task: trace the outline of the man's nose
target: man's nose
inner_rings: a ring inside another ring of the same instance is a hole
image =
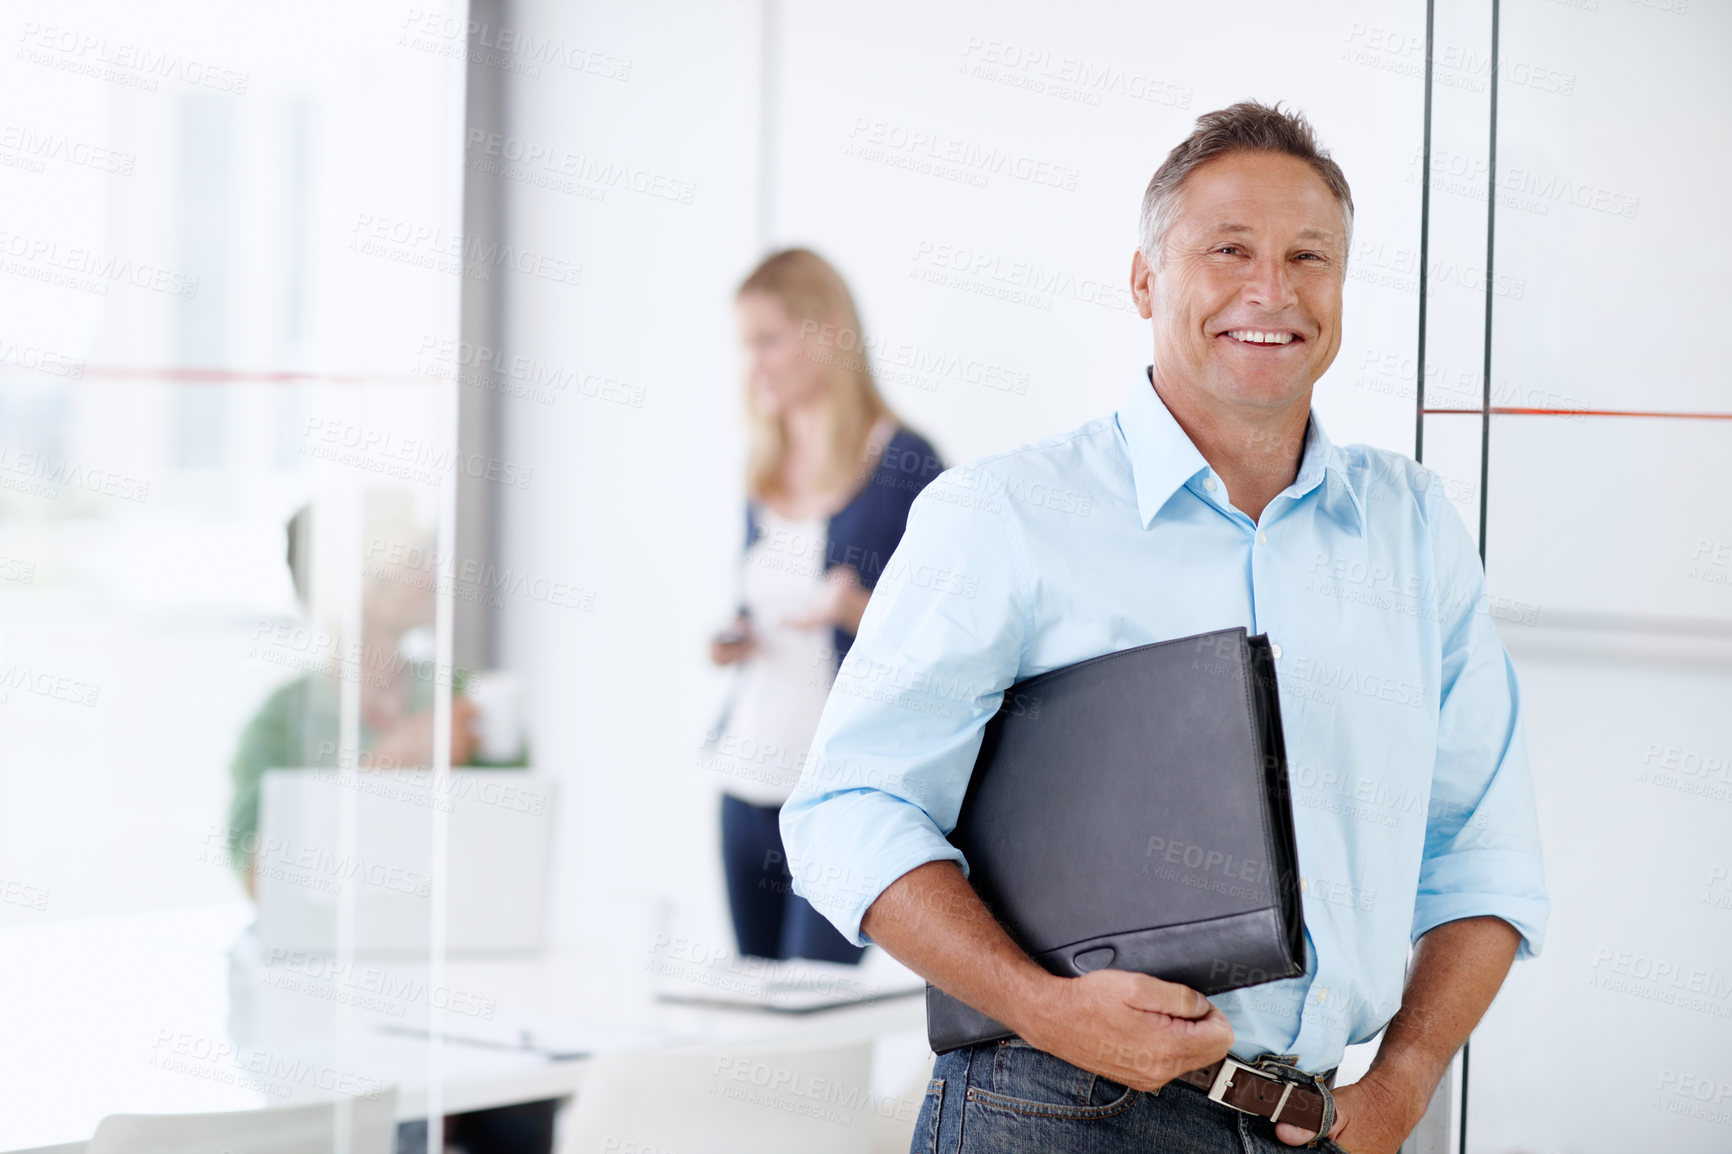
[[[1253,303],[1275,308],[1285,307],[1293,302],[1293,289],[1286,262],[1273,256],[1256,258],[1249,271],[1249,275],[1242,292],[1247,303]]]

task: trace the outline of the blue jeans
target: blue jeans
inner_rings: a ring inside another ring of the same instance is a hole
[[[780,806],[759,806],[724,793],[721,810],[724,873],[739,954],[780,960],[798,958],[849,964],[859,963],[865,948],[852,945],[822,914],[794,892],[778,824]]]
[[[1138,1091],[1083,1070],[1016,1038],[957,1049],[938,1056],[916,1124],[910,1154],[1286,1154],[1296,1149],[1278,1141],[1272,1123],[1209,1100],[1204,1092],[1176,1080],[1155,1093]],[[1310,1148],[1336,1153],[1341,1149],[1326,1139]]]

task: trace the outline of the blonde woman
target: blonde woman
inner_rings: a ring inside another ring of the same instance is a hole
[[[722,775],[722,838],[725,875],[741,955],[853,962],[862,954],[792,889],[778,828],[778,811],[793,789],[838,666],[851,644],[872,590],[900,539],[913,498],[944,466],[926,440],[900,424],[875,387],[852,294],[834,268],[810,250],[792,249],[769,256],[743,281],[734,302],[747,368],[745,405],[748,427],[746,533],[737,619],[710,642],[713,662],[739,667],[730,707],[713,735],[714,766]]]

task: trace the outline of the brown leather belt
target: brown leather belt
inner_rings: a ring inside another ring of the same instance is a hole
[[[1228,1057],[1215,1064],[1179,1075],[1179,1080],[1203,1091],[1212,1099],[1239,1111],[1300,1127],[1320,1136],[1334,1120],[1325,1121],[1325,1092],[1318,1090],[1310,1076],[1290,1067],[1275,1065],[1261,1068]]]

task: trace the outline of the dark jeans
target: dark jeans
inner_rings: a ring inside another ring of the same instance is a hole
[[[1296,1150],[1277,1140],[1272,1123],[1209,1100],[1204,1092],[1176,1080],[1155,1093],[1141,1092],[1092,1074],[1016,1039],[961,1048],[938,1056],[916,1124],[910,1154],[1284,1154]],[[1336,1153],[1341,1149],[1325,1139],[1312,1148]]]
[[[793,890],[778,824],[779,807],[755,805],[729,795],[723,795],[721,810],[723,860],[726,884],[739,954],[774,959],[802,958],[851,964],[857,963],[865,950],[850,943],[834,926]]]

